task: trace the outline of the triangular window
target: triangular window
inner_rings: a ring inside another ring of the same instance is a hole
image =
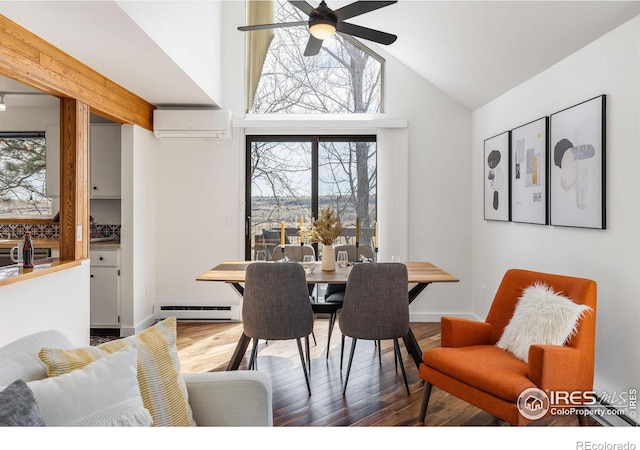
[[[303,56],[310,33],[305,25],[247,32],[247,112],[262,114],[326,114],[383,113],[383,84],[384,60],[355,38],[338,34],[324,40],[318,56]],[[308,19],[305,14],[285,0],[248,1],[247,24],[282,23],[304,21]]]

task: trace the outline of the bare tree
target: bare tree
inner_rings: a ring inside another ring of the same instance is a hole
[[[0,137],[0,199],[8,213],[14,215],[20,215],[25,212],[29,214],[50,214],[49,200],[45,198],[46,182],[46,163],[45,154],[46,146],[43,138],[37,137]]]
[[[309,34],[308,29],[302,26],[277,29],[265,62],[251,111],[258,113],[278,113],[299,114],[327,113],[352,114],[378,112],[380,108],[382,62],[370,51],[365,51],[363,46],[354,44],[353,38],[346,38],[340,35],[324,41],[320,53],[313,57],[305,57],[303,53]],[[375,168],[371,163],[376,153],[368,142],[355,142],[350,145],[348,153],[340,146],[328,146],[325,160],[321,162],[333,178],[335,208],[340,212],[352,204],[363,226],[372,226],[373,219],[370,215],[370,192],[375,192],[376,175]],[[308,18],[284,0],[278,0],[279,5],[275,8],[276,22],[304,21]],[[286,172],[290,167],[290,161],[280,159],[273,160],[286,163]],[[275,198],[282,190],[273,189],[271,193]],[[277,175],[268,175],[264,169],[260,175],[269,178]],[[264,160],[266,155],[255,155],[256,159]],[[341,190],[345,183],[349,190]]]

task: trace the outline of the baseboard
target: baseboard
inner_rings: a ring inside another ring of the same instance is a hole
[[[120,337],[126,337],[131,336],[137,334],[153,325],[157,322],[152,314],[137,324],[133,327],[126,327],[122,326],[120,329]]]
[[[600,401],[595,405],[586,407],[589,411],[589,417],[593,419],[601,425],[605,427],[638,427],[640,424],[625,414],[618,414],[621,410],[605,402]]]

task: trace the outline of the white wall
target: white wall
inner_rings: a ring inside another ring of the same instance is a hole
[[[409,124],[408,187],[408,260],[429,261],[456,276],[461,281],[454,284],[432,284],[411,306],[411,319],[415,321],[439,321],[441,315],[467,316],[470,309],[471,249],[471,230],[470,226],[471,210],[469,197],[471,162],[469,155],[469,143],[471,139],[470,112],[460,104],[449,97],[379,48],[378,52],[386,57],[386,112],[391,117],[408,119]]]
[[[126,0],[116,2],[176,63],[183,70],[214,100],[218,102],[221,95],[221,53],[222,41],[220,32],[221,14],[221,1],[167,1],[155,2],[151,8],[147,2]]]
[[[496,289],[505,270],[513,267],[592,278],[598,282],[598,299],[596,353],[596,386],[609,392],[640,387],[640,363],[633,349],[640,339],[639,327],[640,269],[640,191],[637,187],[640,173],[640,154],[638,150],[640,139],[640,17],[637,17],[525,83],[473,113],[472,154],[473,171],[471,188],[473,241],[472,261],[473,265],[472,293],[474,313],[481,318],[485,317]],[[606,174],[607,230],[597,230],[483,221],[483,143],[484,139],[602,94],[607,94],[606,147]]]
[[[225,260],[243,259],[241,202],[243,198],[242,169],[241,163],[243,159],[238,133],[234,133],[234,139],[229,141],[196,140],[161,140],[158,145],[157,186],[157,262],[158,304],[171,305],[238,305],[237,295],[225,284],[195,281],[197,276]]]
[[[157,140],[150,131],[131,125],[122,125],[122,200],[121,257],[121,335],[128,336],[140,331],[153,323],[153,306],[156,302],[158,285],[156,280],[157,240],[156,207],[162,204],[162,197],[158,195],[157,185],[163,182],[157,177],[156,166]]]
[[[60,110],[58,105],[54,105],[49,107],[8,107],[6,111],[0,114],[0,131],[45,131],[47,126],[54,125],[59,125]]]
[[[4,345],[22,336],[41,331],[54,329],[65,333],[76,347],[89,345],[90,317],[90,305],[89,260],[84,260],[80,266],[0,287],[0,346]]]

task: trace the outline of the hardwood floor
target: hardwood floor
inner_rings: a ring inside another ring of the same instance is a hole
[[[407,395],[400,370],[395,371],[392,341],[381,342],[382,364],[378,361],[377,350],[372,341],[358,341],[346,394],[342,394],[344,378],[351,341],[346,339],[344,369],[340,372],[340,353],[341,335],[337,325],[334,330],[328,360],[326,354],[328,328],[326,319],[317,319],[314,329],[316,345],[311,338],[311,397],[308,394],[295,341],[272,341],[260,344],[257,369],[268,374],[272,380],[273,390],[274,425],[287,427],[358,426],[423,426],[418,420],[424,385],[415,366],[400,343],[411,395]],[[178,345],[182,373],[224,371],[242,331],[242,323],[222,323],[178,322]],[[434,387],[425,426],[503,426],[508,424]],[[412,327],[422,350],[440,345],[439,323],[413,323]],[[576,416],[545,419],[536,423],[537,426],[578,426]],[[245,370],[248,358],[244,358],[239,370]],[[597,422],[590,419],[587,424],[597,426]]]

